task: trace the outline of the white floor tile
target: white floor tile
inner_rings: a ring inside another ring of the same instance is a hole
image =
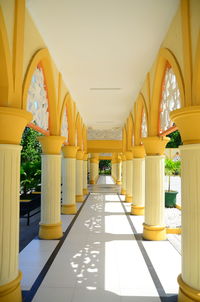
[[[35,298],[34,296],[33,302],[71,302],[73,298],[74,292],[74,288],[39,288],[38,293],[37,291]]]

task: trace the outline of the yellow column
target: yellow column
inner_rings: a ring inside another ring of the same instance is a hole
[[[20,144],[23,131],[26,125],[32,118],[32,114],[22,110],[6,107],[0,107],[0,214],[0,237],[1,235],[0,244],[0,265],[0,302],[21,302],[22,300],[20,285],[20,281],[23,275],[19,271],[18,259],[19,247],[19,202],[20,180],[20,160],[21,148]]]
[[[166,229],[164,219],[164,160],[165,158],[164,153],[165,147],[169,139],[165,137],[150,137],[142,139],[145,149],[147,155],[145,161],[145,215],[143,231],[143,237],[148,240],[166,240]]]
[[[95,184],[98,178],[99,170],[99,158],[98,153],[93,153],[91,154],[90,163],[90,182],[91,184]]]
[[[179,294],[178,301],[189,302],[196,301],[200,301],[200,255],[199,253],[200,247],[200,192],[199,188],[200,182],[200,105],[193,107],[187,107],[171,112],[171,118],[176,124],[181,133],[181,137],[183,142],[183,146],[180,146],[181,158],[181,176],[182,198],[182,267],[182,274],[178,277],[179,289]]]
[[[76,159],[77,147],[73,146],[63,146],[62,149],[64,158],[63,159],[63,169],[62,176],[63,174],[62,185],[62,214],[74,214],[77,212],[76,203]]]
[[[124,195],[126,194],[126,157],[124,153],[123,152],[122,159],[122,185],[121,194]]]
[[[116,162],[116,184],[121,185],[121,156],[118,155]]]
[[[64,142],[66,138],[61,136],[43,136],[38,138],[42,146],[42,152],[43,150],[42,159],[42,167],[41,190],[41,219],[39,233],[39,237],[42,239],[56,239],[61,238],[63,234],[62,229],[62,225],[60,216],[61,212],[61,157],[60,153],[61,149],[61,146]]]
[[[83,159],[83,195],[87,195],[88,194],[87,183],[87,178],[88,170],[87,166],[88,154],[84,154]]]
[[[144,158],[145,154],[144,147],[142,146],[135,146],[133,149],[134,154],[133,163],[133,188],[132,186],[133,202],[131,208],[131,214],[136,215],[144,215],[145,194],[145,160]]]
[[[79,151],[77,152],[76,161],[76,202],[82,202],[84,201],[83,190],[83,155],[84,155],[83,151]]]
[[[132,169],[133,171],[132,166],[132,160],[133,156],[132,151],[131,153],[130,151],[125,153],[127,161],[126,159],[126,196],[125,201],[128,202],[132,202],[132,182],[133,176]]]

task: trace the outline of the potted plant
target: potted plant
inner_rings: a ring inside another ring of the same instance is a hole
[[[171,190],[171,176],[179,175],[180,173],[180,161],[174,161],[170,159],[166,159],[165,162],[165,175],[169,176],[168,177],[168,189],[169,190],[165,191],[165,207],[176,207],[176,195],[179,193],[176,191]]]

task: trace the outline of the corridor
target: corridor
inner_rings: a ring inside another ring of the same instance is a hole
[[[177,276],[180,272],[180,255],[168,241],[143,241],[141,235],[143,217],[125,215],[130,209],[130,205],[121,201],[121,197],[117,193],[119,186],[114,185],[111,176],[100,176],[97,185],[90,186],[91,192],[77,214],[73,225],[68,225],[63,237],[60,241],[56,240],[52,241],[35,239],[22,251],[24,260],[26,250],[34,263],[35,268],[41,260],[41,255],[49,250],[49,257],[41,270],[35,278],[31,287],[25,291],[26,297],[25,301],[44,302],[88,302],[93,301],[98,302],[102,301],[107,302],[150,301],[176,301],[178,291]],[[69,223],[74,216],[62,215],[62,220]],[[33,249],[33,242],[38,246]],[[34,267],[31,275],[34,275]],[[21,285],[25,284],[25,279]],[[22,272],[25,267],[25,263]]]

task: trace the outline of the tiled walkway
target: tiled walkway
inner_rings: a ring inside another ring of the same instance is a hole
[[[180,255],[168,241],[160,242],[143,241],[141,236],[143,217],[126,215],[126,211],[131,206],[122,202],[117,192],[119,188],[112,184],[112,177],[100,177],[97,185],[91,187],[91,192],[70,230],[68,229],[61,241],[42,241],[35,239],[21,252],[22,263],[25,252],[30,276],[34,274],[34,278],[25,289],[30,291],[26,292],[27,296],[26,301],[31,301],[33,296],[33,302],[98,302],[159,301],[176,301],[178,289],[176,278],[180,272]],[[69,216],[64,216],[66,229],[69,224]],[[41,273],[35,271],[33,267],[38,267],[39,262]],[[21,269],[25,270],[26,262]],[[34,254],[35,262],[31,260]],[[26,279],[22,284],[26,285]],[[109,185],[105,185],[106,181]]]

